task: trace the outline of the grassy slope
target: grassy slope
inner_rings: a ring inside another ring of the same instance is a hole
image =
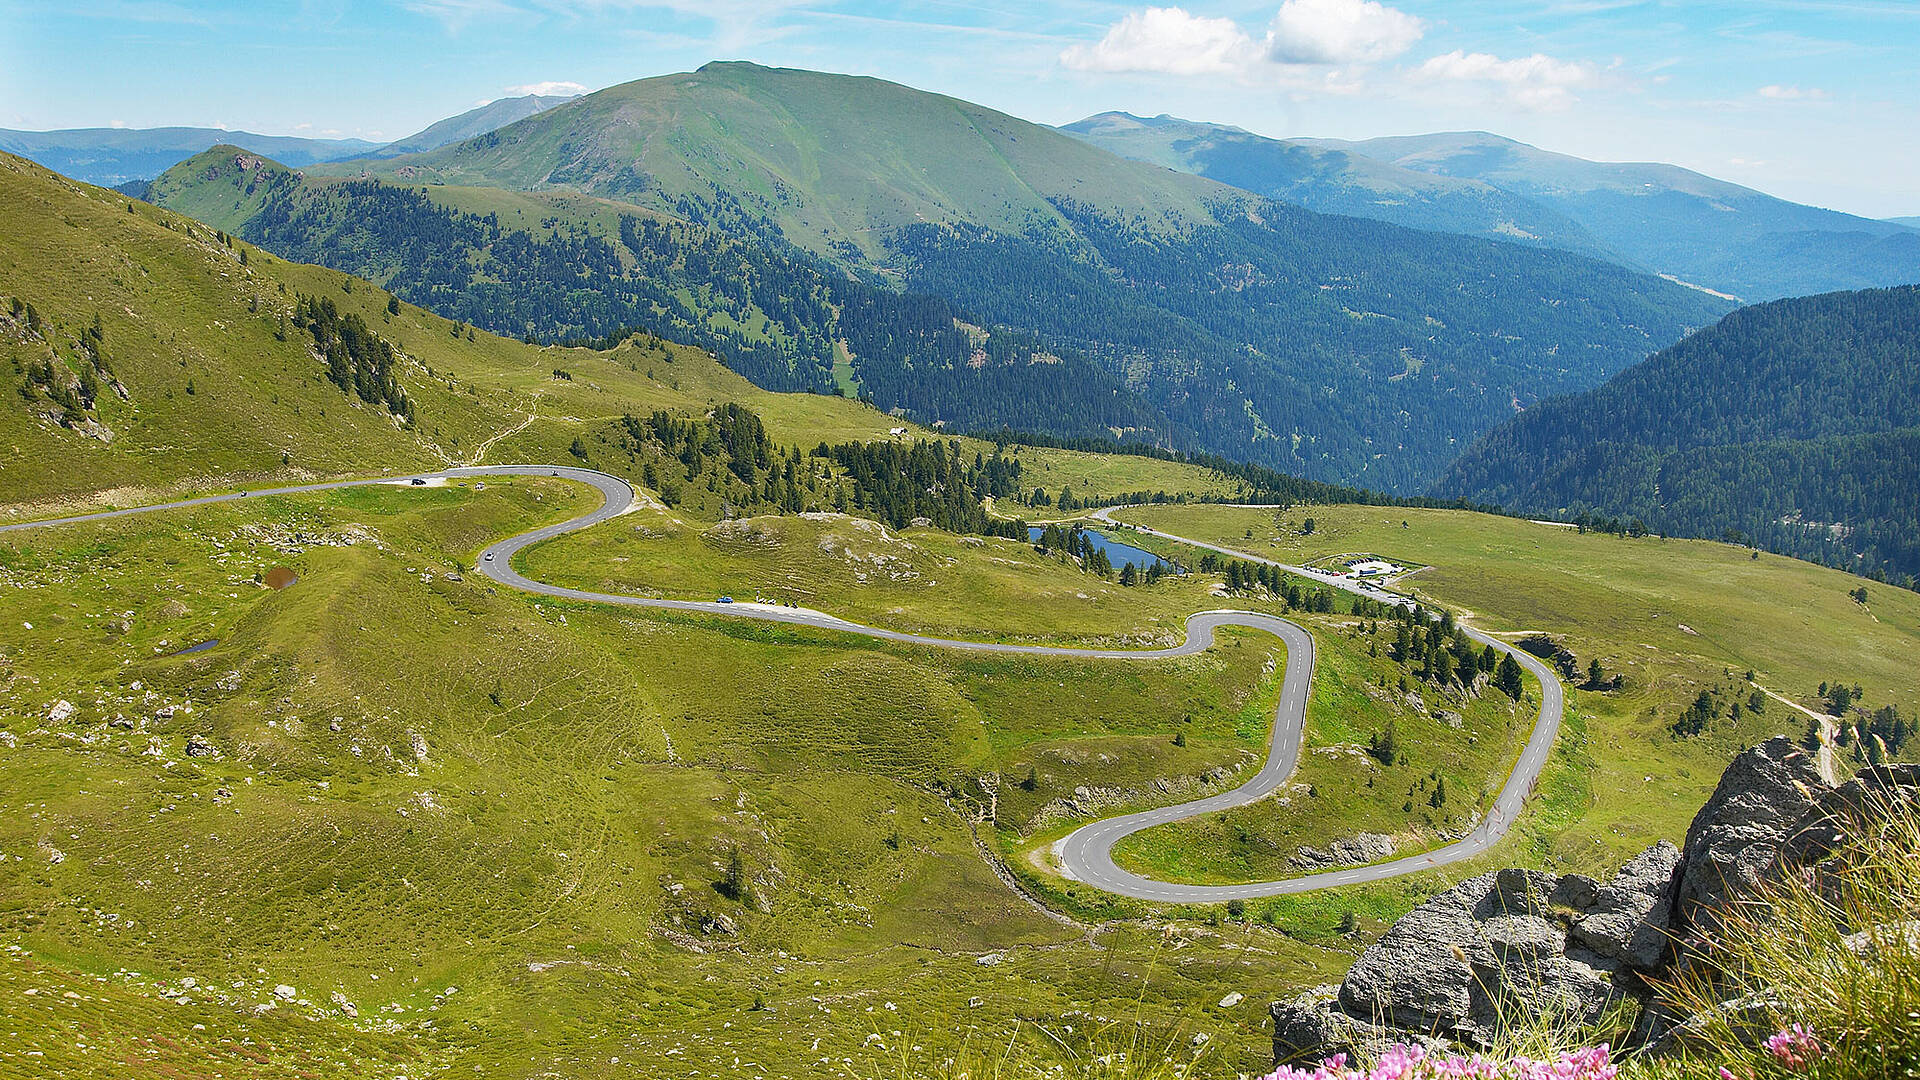
[[[878,438],[903,422],[848,399],[763,392],[700,351],[664,343],[625,346],[612,352],[535,347],[477,332],[469,339],[455,324],[408,305],[389,316],[387,294],[345,274],[278,259],[241,243],[229,248],[191,219],[63,178],[17,158],[0,159],[0,294],[30,302],[53,327],[49,344],[0,314],[0,349],[18,386],[24,364],[53,355],[77,373],[77,335],[99,315],[113,371],[128,389],[128,401],[103,392],[98,417],[114,434],[107,444],[42,419],[49,402],[28,403],[12,393],[0,410],[0,446],[11,452],[0,472],[0,503],[14,516],[43,516],[57,507],[104,501],[123,506],[181,492],[353,473],[396,471],[471,460],[486,446],[486,460],[558,461],[586,424],[662,408],[699,413],[718,401],[739,401],[756,410],[782,444]],[[329,296],[342,310],[357,313],[405,355],[400,377],[417,408],[417,428],[408,430],[332,387],[298,334],[277,340],[278,320],[299,293]],[[1029,450],[1051,491],[1070,483],[1081,493],[1147,490],[1231,491],[1203,470],[1151,460]]]
[[[1776,703],[1735,725],[1723,717],[1699,740],[1673,740],[1665,728],[1703,687],[1733,685],[1751,668],[1760,684],[1809,705],[1820,682],[1837,679],[1864,686],[1869,707],[1892,703],[1909,715],[1920,709],[1920,677],[1911,661],[1920,649],[1920,596],[1870,585],[1871,603],[1864,609],[1848,597],[1861,579],[1806,563],[1706,541],[1630,540],[1466,512],[1340,507],[1284,512],[1188,507],[1127,510],[1124,518],[1290,561],[1363,550],[1428,567],[1405,581],[1418,594],[1473,614],[1478,624],[1495,631],[1543,630],[1562,637],[1584,665],[1592,657],[1628,678],[1627,689],[1615,694],[1570,693],[1569,723],[1528,825],[1535,856],[1585,870],[1608,867],[1657,837],[1679,838],[1733,751],[1770,732],[1803,733],[1807,718]],[[1302,517],[1311,515],[1318,526],[1312,536],[1300,536]]]
[[[1110,665],[989,660],[718,621],[554,605],[449,576],[485,538],[577,510],[582,490],[544,480],[471,487],[364,489],[25,534],[0,545],[9,619],[32,624],[6,651],[0,850],[18,867],[0,885],[0,920],[16,952],[4,983],[83,995],[47,1016],[38,996],[3,999],[44,1067],[84,1075],[95,1045],[98,1065],[156,1052],[192,1063],[228,1053],[217,1040],[254,1038],[262,1074],[301,1066],[320,1076],[449,1067],[478,1075],[599,1074],[609,1057],[651,1071],[755,1061],[769,1074],[798,1072],[822,1056],[869,1061],[897,1027],[936,1053],[1076,1009],[1213,1033],[1206,1074],[1244,1071],[1265,1059],[1258,1009],[1197,1008],[1232,984],[1250,991],[1320,979],[1345,958],[1256,927],[1187,930],[1196,946],[1157,965],[1151,935],[1115,926],[1088,940],[1025,906],[974,855],[963,812],[934,794],[955,772],[1042,749],[1077,754],[1089,776],[1151,741],[1151,772],[1203,767],[1237,738],[1241,696],[1268,658],[1260,645],[1115,675]],[[1148,732],[1175,706],[1193,710],[1202,737],[1180,752]],[[755,882],[747,903],[712,888],[735,845]],[[253,574],[282,563],[301,579],[279,594],[253,584]],[[193,1006],[157,1008],[155,994],[191,975]],[[251,1014],[283,982],[297,997],[260,1018]],[[185,757],[188,736],[205,736],[219,756]],[[70,720],[47,720],[59,699],[79,706]],[[355,1004],[360,1020],[341,1018],[334,992]],[[1009,958],[990,970],[974,960],[989,951]],[[138,1033],[118,1018],[154,1016]],[[213,637],[210,651],[171,655]]]

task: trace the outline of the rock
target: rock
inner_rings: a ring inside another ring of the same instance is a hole
[[[1709,799],[1691,822],[1670,893],[1668,924],[1674,937],[1681,939],[1712,931],[1714,909],[1724,904],[1732,893],[1748,891],[1759,882],[1796,823],[1814,806],[1816,797],[1825,790],[1813,756],[1785,736],[1778,736],[1735,757]]]
[[[1444,709],[1435,709],[1432,714],[1433,718],[1443,723],[1452,730],[1461,730],[1464,726],[1464,715],[1458,712]]]
[[[1909,956],[1920,953],[1920,920],[1907,920],[1902,922],[1871,927],[1845,936],[1841,942],[1850,952],[1869,960],[1877,959],[1883,952]]]
[[[1302,993],[1291,1000],[1273,1002],[1269,1010],[1273,1028],[1274,1064],[1313,1065],[1335,1055],[1345,1055],[1351,1061],[1372,1061],[1397,1044],[1409,1044],[1437,1050],[1441,1046],[1434,1040],[1419,1033],[1398,1031],[1350,1016],[1339,1009],[1337,987],[1325,986]]]
[[[1380,834],[1362,832],[1354,837],[1335,839],[1325,851],[1303,845],[1289,861],[1303,869],[1316,870],[1342,866],[1364,865],[1386,859],[1394,853],[1396,845],[1392,837]]]
[[[357,1018],[357,1008],[341,991],[333,991],[330,1000],[343,1015],[349,1018]]]
[[[1592,878],[1578,874],[1568,874],[1560,877],[1548,899],[1549,906],[1556,909],[1583,912],[1593,907],[1598,900],[1601,888],[1600,884]]]
[[[275,986],[273,991],[274,995],[282,1000],[291,1000],[296,997],[297,993],[294,987],[284,984],[280,984]]]
[[[1408,913],[1360,957],[1339,989],[1339,1009],[1350,1018],[1375,1018],[1396,1029],[1434,1033],[1477,1047],[1489,1046],[1499,1035],[1501,1015],[1551,1016],[1578,1022],[1592,1022],[1622,994],[1613,981],[1618,963],[1578,947],[1569,952],[1567,933],[1550,906],[1559,879],[1533,871],[1506,869],[1467,880]]]
[[[1894,764],[1870,767],[1838,787],[1821,792],[1811,808],[1802,815],[1776,853],[1770,872],[1779,874],[1828,863],[1844,847],[1847,835],[1862,826],[1884,821],[1893,805],[1920,799],[1920,764]]]
[[[55,702],[49,709],[47,715],[47,721],[54,723],[63,722],[71,718],[77,710],[75,706],[69,701],[62,699]]]
[[[1224,1008],[1232,1008],[1244,1000],[1244,995],[1236,991],[1228,994],[1220,1000],[1219,1007]]]
[[[1645,973],[1657,970],[1667,950],[1670,907],[1666,896],[1682,853],[1670,842],[1661,840],[1630,861],[1606,885],[1598,888],[1597,896],[1571,928],[1571,936],[1583,946]]]
[[[210,741],[203,735],[196,734],[188,736],[185,747],[185,754],[189,757],[212,757],[217,753]]]

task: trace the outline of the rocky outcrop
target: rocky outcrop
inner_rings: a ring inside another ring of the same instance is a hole
[[[1398,1043],[1469,1050],[1487,1047],[1500,1039],[1504,1017],[1594,1020],[1624,998],[1652,1003],[1652,985],[1703,957],[1683,939],[1710,934],[1724,905],[1774,876],[1793,873],[1817,882],[1847,854],[1847,836],[1883,817],[1893,800],[1920,800],[1920,765],[1874,767],[1836,788],[1821,782],[1813,756],[1783,736],[1739,754],[1691,824],[1682,848],[1663,840],[1642,852],[1605,881],[1510,868],[1468,879],[1409,912],[1361,956],[1338,987],[1326,987],[1271,1006],[1276,1061],[1311,1062],[1338,1053],[1369,1060]],[[1690,1020],[1645,1011],[1635,1041],[1650,1046],[1681,1045]],[[1885,930],[1889,941],[1915,932],[1903,926]],[[1752,1003],[1734,1000],[1725,1007],[1736,1010]]]
[[[1715,790],[1689,826],[1686,843],[1669,892],[1669,926],[1677,941],[1706,934],[1714,927],[1712,911],[1724,905],[1731,894],[1750,889],[1759,882],[1799,820],[1814,808],[1817,796],[1826,790],[1813,755],[1784,736],[1778,736],[1739,755],[1724,773]]]
[[[1316,1063],[1336,1054],[1346,1055],[1349,1060],[1374,1060],[1396,1045],[1409,1044],[1439,1050],[1443,1044],[1420,1033],[1404,1031],[1354,1018],[1340,1008],[1338,987],[1328,985],[1302,993],[1291,1000],[1274,1002],[1269,1012],[1273,1023],[1273,1045],[1276,1064]]]
[[[1582,905],[1592,905],[1600,893],[1592,879],[1576,876],[1564,878],[1510,868],[1467,880],[1410,912],[1361,956],[1339,988],[1338,1007],[1350,1019],[1448,1039],[1470,1046],[1488,1046],[1498,1037],[1503,1016],[1519,1014],[1590,1021],[1638,984],[1622,987],[1620,960],[1592,951],[1569,937],[1569,926]]]
[[[1598,891],[1583,915],[1571,924],[1571,937],[1587,948],[1645,973],[1659,968],[1668,947],[1670,907],[1667,901],[1668,889],[1681,859],[1681,851],[1664,839],[1634,858]]]
[[[1346,866],[1364,865],[1390,858],[1397,845],[1392,837],[1382,834],[1362,832],[1351,838],[1338,838],[1329,843],[1325,850],[1302,845],[1289,861],[1302,870],[1314,871]]]

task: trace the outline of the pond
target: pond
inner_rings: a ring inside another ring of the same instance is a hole
[[[1162,559],[1152,553],[1114,539],[1092,529],[1086,529],[1084,533],[1094,548],[1103,551],[1116,572],[1124,566],[1131,565],[1143,571]],[[1029,525],[1029,542],[1037,542],[1044,531],[1042,527]],[[1168,564],[1170,568],[1179,569]]]

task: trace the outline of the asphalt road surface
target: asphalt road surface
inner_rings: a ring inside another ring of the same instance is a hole
[[[1197,885],[1156,881],[1122,870],[1110,856],[1115,843],[1140,830],[1253,803],[1273,793],[1291,778],[1299,759],[1313,664],[1313,638],[1297,624],[1271,615],[1236,611],[1204,611],[1188,617],[1184,643],[1156,650],[1102,650],[945,639],[870,627],[810,609],[751,603],[657,599],[575,589],[531,580],[512,568],[513,555],[529,546],[618,517],[633,506],[636,494],[625,480],[575,466],[470,466],[391,478],[338,481],[218,495],[49,520],[0,525],[0,533],[279,495],[308,493],[379,484],[409,486],[415,481],[451,480],[498,476],[551,476],[588,484],[602,493],[602,505],[586,515],[496,542],[483,549],[476,569],[498,583],[530,593],[586,602],[694,612],[813,627],[912,645],[979,652],[1129,660],[1152,660],[1194,655],[1208,648],[1221,627],[1244,627],[1276,634],[1287,646],[1287,661],[1266,762],[1250,780],[1234,789],[1177,805],[1104,819],[1079,828],[1054,847],[1064,874],[1109,892],[1152,901],[1205,903],[1304,892],[1387,879],[1470,859],[1495,845],[1516,819],[1551,750],[1561,719],[1564,698],[1560,682],[1542,661],[1475,630],[1466,631],[1475,640],[1512,655],[1538,678],[1544,694],[1538,722],[1490,813],[1467,836],[1444,847],[1377,864],[1340,869],[1275,881],[1221,885]],[[1303,577],[1388,603],[1405,604],[1407,599],[1370,585],[1137,526],[1127,528],[1254,562],[1267,563]],[[1094,516],[1115,525],[1105,509]]]

